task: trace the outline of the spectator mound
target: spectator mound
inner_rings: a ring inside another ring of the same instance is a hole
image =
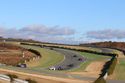
[[[0,63],[2,64],[16,66],[21,63],[26,63],[24,62],[31,60],[29,59],[33,59],[34,56],[37,56],[35,54],[28,51],[28,50],[16,45],[12,44],[4,43],[0,43]]]

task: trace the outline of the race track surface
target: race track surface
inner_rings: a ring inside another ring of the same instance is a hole
[[[53,48],[53,50],[58,52],[64,55],[64,60],[62,62],[58,63],[55,65],[54,66],[56,70],[66,70],[76,68],[78,68],[80,65],[82,63],[86,60],[85,57],[82,56],[77,52],[69,50],[61,49],[57,48]]]
[[[52,66],[55,67],[56,70],[67,70],[76,68],[80,67],[80,64],[84,62],[85,60],[86,62],[86,58],[85,57],[80,55],[81,54],[75,51],[65,49],[57,48],[53,48],[52,50],[56,51],[62,54],[62,56],[63,54],[65,58],[64,59],[62,62],[58,63],[55,65]],[[99,48],[102,52],[107,53],[111,53],[114,51],[111,49],[103,48]],[[52,48],[48,48],[46,49],[50,49]],[[79,60],[80,59],[82,60]]]

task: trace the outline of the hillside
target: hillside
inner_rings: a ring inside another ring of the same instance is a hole
[[[115,42],[108,41],[104,42],[100,42],[90,43],[84,44],[80,44],[80,46],[85,46],[96,47],[100,47],[113,48],[120,50],[125,51],[125,42]]]

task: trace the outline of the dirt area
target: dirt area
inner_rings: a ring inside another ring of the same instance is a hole
[[[91,82],[79,80],[73,79],[62,78],[49,76],[39,75],[26,73],[14,71],[13,70],[1,69],[0,68],[0,73],[5,74],[9,73],[17,75],[19,78],[24,79],[29,78],[33,80],[35,80],[39,83],[91,83]]]
[[[34,56],[36,55],[26,50],[22,53],[24,53],[24,57],[23,58],[21,50],[2,50],[5,52],[0,52],[0,63],[8,65],[12,65],[15,66],[20,63],[26,60],[28,61],[29,60],[33,58],[31,57],[36,57]]]
[[[86,69],[82,72],[71,72],[71,74],[77,74],[90,77],[95,77],[95,78],[99,77],[99,73],[100,74],[103,67],[106,61],[97,61],[93,62],[86,67]]]
[[[9,81],[5,81],[0,79],[0,83],[11,83]]]

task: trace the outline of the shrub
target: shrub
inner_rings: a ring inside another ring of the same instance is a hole
[[[5,75],[9,76],[10,80],[10,83],[13,83],[14,79],[14,78],[18,78],[18,76],[13,74],[7,74]]]
[[[24,79],[30,83],[37,83],[35,80],[29,79]]]
[[[37,50],[31,49],[29,49],[27,50],[35,54],[36,54],[36,55],[41,57],[41,55]]]
[[[109,68],[108,73],[108,75],[114,74],[113,73],[115,69],[115,67],[117,63],[117,58],[114,58],[112,61],[112,63]]]

